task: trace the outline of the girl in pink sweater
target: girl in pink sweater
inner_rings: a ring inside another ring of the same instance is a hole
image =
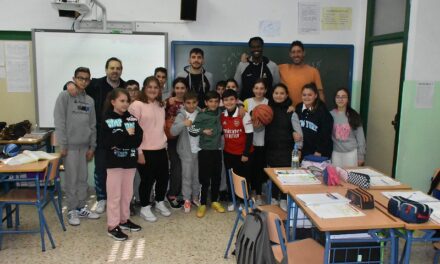
[[[155,188],[155,209],[164,216],[170,216],[171,213],[165,204],[164,200],[169,178],[168,169],[168,161],[166,148],[167,146],[167,138],[164,131],[165,121],[165,110],[161,97],[159,81],[152,75],[144,80],[142,89],[138,101],[133,102],[129,107],[129,112],[138,119],[139,124],[143,131],[143,139],[138,151],[139,155],[138,162],[138,168],[141,178],[141,182],[139,188],[139,193],[142,207],[140,213],[141,217],[150,222],[155,222],[157,218],[152,210],[152,205],[150,198],[152,186],[156,183]]]

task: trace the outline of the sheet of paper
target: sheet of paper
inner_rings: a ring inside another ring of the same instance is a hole
[[[308,208],[312,211],[319,217],[325,219],[336,218],[353,217],[357,217],[364,216],[366,215],[353,206],[349,204],[322,204],[320,205],[316,205],[308,206]]]
[[[320,3],[306,2],[298,2],[298,32],[301,34],[318,34],[320,31],[320,7],[321,9]]]
[[[31,83],[30,60],[30,43],[28,42],[9,41],[5,43],[6,72],[6,75],[8,92],[31,92]]]
[[[321,184],[321,181],[314,176],[306,175],[280,175],[279,174],[278,179],[283,185],[306,185],[317,184]]]
[[[338,193],[317,193],[315,194],[300,194],[296,195],[297,198],[304,202],[304,204],[308,206],[311,205],[328,204],[332,204],[339,203],[346,204],[350,203],[350,200]]]
[[[370,185],[373,186],[397,186],[401,184],[401,183],[387,176],[373,176],[375,177],[370,177]]]
[[[416,86],[415,107],[415,108],[424,109],[431,109],[433,106],[434,91],[435,86],[435,82],[431,81],[419,81],[421,82],[417,82]]]
[[[352,26],[352,7],[323,7],[321,15],[321,28],[324,32],[324,30],[351,30]]]
[[[280,36],[281,24],[282,23],[278,20],[264,20],[259,22],[259,35],[263,37],[275,37]]]
[[[388,198],[390,198],[394,196],[401,196],[408,199],[422,203],[429,202],[440,202],[440,201],[435,198],[424,193],[420,191],[398,191],[394,192],[382,192],[382,196],[383,195]]]

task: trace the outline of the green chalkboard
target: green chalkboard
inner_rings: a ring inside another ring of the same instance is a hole
[[[247,43],[225,42],[203,42],[181,41],[172,41],[171,46],[172,72],[171,77],[174,77],[179,72],[188,64],[189,51],[195,47],[201,48],[205,54],[205,68],[214,75],[214,82],[234,77],[235,71],[240,58],[241,54],[249,51]],[[326,99],[329,108],[333,108],[334,104],[332,99],[335,92],[339,87],[346,87],[351,91],[352,82],[353,60],[353,55],[354,49],[353,45],[341,45],[305,44],[306,55],[305,62],[319,69],[325,92]],[[290,44],[274,44],[266,43],[264,46],[264,56],[268,57],[277,64],[292,62],[288,55]]]

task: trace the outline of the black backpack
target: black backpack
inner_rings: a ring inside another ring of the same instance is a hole
[[[269,264],[276,263],[272,250],[267,227],[267,214],[257,209],[255,209],[245,217],[244,223],[240,228],[237,235],[235,252],[236,258],[238,264]]]

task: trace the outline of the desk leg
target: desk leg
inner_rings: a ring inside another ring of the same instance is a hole
[[[292,241],[295,241],[296,239],[296,233],[298,218],[298,209],[299,211],[298,205],[293,202],[293,199],[291,199],[291,202],[292,204],[290,208],[293,206],[294,207],[293,224],[293,228]],[[289,216],[291,212],[291,208],[289,211]]]
[[[406,241],[404,250],[404,254],[401,259],[400,262],[400,263],[409,264],[410,262],[411,251],[413,235],[413,231],[411,230],[406,230]]]
[[[398,244],[398,237],[395,235],[394,230],[395,229],[389,229],[390,239],[390,247],[391,251],[390,258],[390,263],[397,263]]]
[[[291,227],[290,229],[291,218],[290,214],[292,207],[292,200],[290,196],[290,195],[287,194],[287,212],[286,229],[286,239],[289,243],[291,241],[290,237]]]
[[[272,184],[273,184],[271,180],[269,179],[267,182],[267,187],[266,194],[267,204],[271,205],[269,204],[271,204],[272,192]]]
[[[325,243],[324,260],[324,264],[329,263],[330,251],[331,242],[330,239],[330,232],[325,232]]]

